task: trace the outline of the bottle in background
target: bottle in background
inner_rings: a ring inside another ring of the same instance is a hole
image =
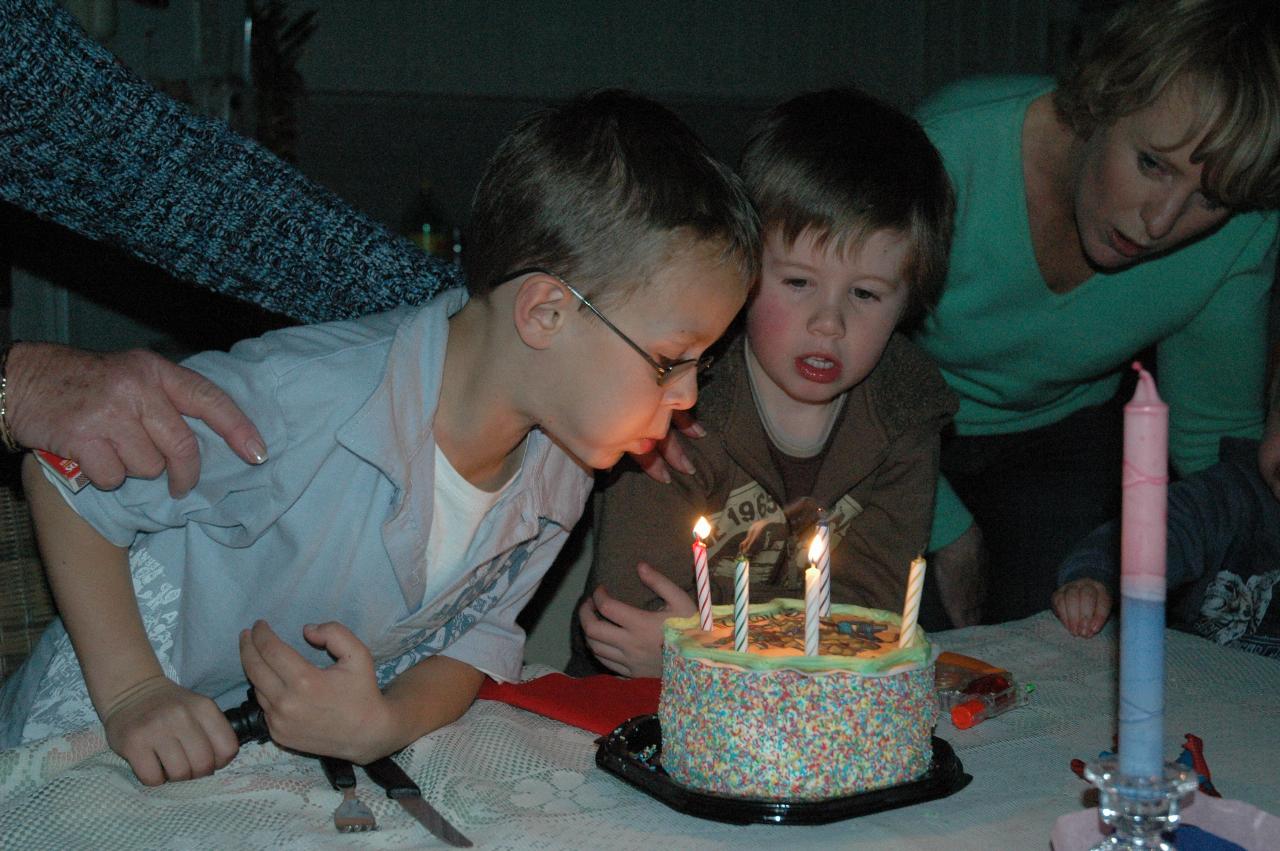
[[[439,212],[432,197],[432,184],[429,178],[423,178],[420,182],[403,220],[402,231],[410,240],[428,252],[443,259],[449,260],[460,255],[460,237],[457,241],[459,247],[455,252],[453,235],[457,228],[450,228]]]
[[[453,265],[460,268],[462,265],[462,256],[464,244],[462,230],[456,226],[452,228],[451,251],[451,257]]]

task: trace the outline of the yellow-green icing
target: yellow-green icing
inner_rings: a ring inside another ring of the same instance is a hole
[[[902,617],[889,612],[852,605],[833,604],[831,616],[820,620],[819,656],[804,656],[804,603],[797,599],[780,598],[749,607],[748,653],[733,650],[733,605],[712,606],[713,629],[707,633],[701,630],[698,616],[668,619],[664,626],[664,639],[673,651],[687,658],[736,665],[752,671],[791,670],[806,672],[848,672],[872,676],[925,665],[931,661],[932,648],[923,631],[917,628],[908,648],[897,647]]]

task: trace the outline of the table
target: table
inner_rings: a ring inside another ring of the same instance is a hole
[[[936,734],[951,742],[974,782],[947,799],[817,827],[731,826],[680,815],[595,767],[592,734],[497,703],[480,701],[460,721],[418,741],[399,758],[430,800],[482,849],[655,849],[748,848],[785,842],[792,849],[842,847],[900,849],[1045,848],[1056,817],[1081,807],[1088,786],[1068,769],[1071,758],[1092,759],[1111,743],[1114,729],[1115,625],[1092,640],[1073,639],[1048,612],[1020,622],[940,633],[933,637],[942,648],[987,659],[1038,685],[1030,704],[964,732],[942,722]],[[0,848],[421,848],[438,844],[361,776],[362,798],[373,807],[381,828],[372,834],[337,834],[330,816],[339,798],[326,784],[315,762],[268,745],[247,745],[233,763],[210,778],[152,788],[139,786],[125,763],[107,750],[99,732],[85,731],[0,753]],[[1202,736],[1215,783],[1226,797],[1242,800],[1277,815],[1280,807],[1280,660],[1261,658],[1182,633],[1168,632],[1166,750],[1175,756],[1187,731]]]

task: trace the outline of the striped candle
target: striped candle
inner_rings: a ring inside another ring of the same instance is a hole
[[[749,596],[749,579],[750,569],[749,562],[745,555],[739,555],[735,565],[734,624],[734,645],[737,652],[748,653],[748,618]]]
[[[701,629],[706,632],[712,630],[712,616],[706,548],[704,540],[710,533],[711,527],[705,517],[700,517],[694,527],[694,542],[692,546],[693,554],[697,602],[699,610]]]
[[[828,520],[821,519],[816,523],[815,541],[814,546],[819,547],[816,560],[811,553],[811,561],[815,561],[818,569],[819,577],[819,613],[821,617],[830,617],[831,611],[831,563],[830,532]]]
[[[805,570],[805,632],[804,637],[805,655],[810,656],[819,655],[819,631],[820,617],[818,612],[819,604],[819,575],[816,567],[811,566]]]
[[[915,636],[926,568],[926,561],[921,554],[911,561],[904,604],[899,642],[899,646],[904,648],[908,646]]]
[[[1118,757],[1121,774],[1135,777],[1163,777],[1164,665],[1167,517],[1168,407],[1159,397],[1153,377],[1136,363],[1139,379],[1134,395],[1124,409],[1124,447],[1122,480],[1120,645],[1118,717]]]

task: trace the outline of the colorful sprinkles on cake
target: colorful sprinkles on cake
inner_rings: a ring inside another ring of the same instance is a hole
[[[835,605],[831,622],[823,622],[822,657],[791,655],[803,652],[803,613],[798,600],[752,606],[750,655],[733,652],[731,607],[719,607],[712,632],[702,633],[697,618],[668,620],[664,657],[663,689],[659,712],[663,735],[662,765],[675,781],[692,788],[741,797],[792,800],[819,800],[898,784],[923,776],[932,760],[931,738],[934,716],[932,650],[920,631],[908,648],[897,649],[899,619],[895,614]],[[803,663],[826,666],[824,670],[801,671],[790,668]]]

